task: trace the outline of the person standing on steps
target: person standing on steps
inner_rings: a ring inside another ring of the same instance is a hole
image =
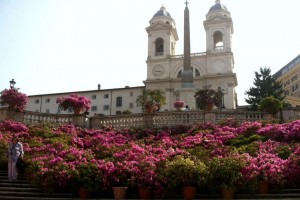
[[[13,136],[13,137],[9,145],[8,152],[8,179],[11,180],[17,180],[17,176],[18,174],[16,166],[17,161],[19,157],[23,159],[24,152],[23,150],[23,146],[21,142],[19,142],[19,140],[17,136]]]

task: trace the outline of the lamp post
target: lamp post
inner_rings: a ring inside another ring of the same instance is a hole
[[[10,82],[9,80],[10,86],[10,88],[13,89],[16,83],[13,78]]]

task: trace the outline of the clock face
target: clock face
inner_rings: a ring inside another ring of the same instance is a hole
[[[158,77],[163,75],[165,71],[164,67],[160,65],[158,65],[154,67],[152,72],[154,76]]]

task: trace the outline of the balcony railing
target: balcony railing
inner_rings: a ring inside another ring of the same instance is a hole
[[[197,53],[194,53],[190,54],[190,57],[199,57],[207,54],[205,53],[207,52],[201,52]],[[171,58],[183,58],[184,56],[184,54],[179,54],[181,55],[172,55]]]

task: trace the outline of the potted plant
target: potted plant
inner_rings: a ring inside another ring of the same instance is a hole
[[[89,197],[91,193],[95,192],[101,189],[102,179],[103,176],[101,171],[97,167],[96,163],[91,162],[87,162],[87,163],[82,162],[77,165],[76,166],[72,173],[72,176],[71,181],[74,188],[74,189],[78,190],[79,196],[81,198],[87,198]]]
[[[24,111],[25,108],[27,104],[28,100],[28,99],[27,95],[22,93],[18,92],[18,90],[14,88],[10,88],[12,89],[5,89],[2,93],[0,99],[0,104],[3,105],[9,105],[7,106],[11,109],[14,109],[21,112]]]
[[[228,155],[230,156],[220,157],[214,157],[210,160],[208,165],[209,171],[209,184],[212,188],[213,189],[216,187],[222,191],[223,197],[227,199],[231,199],[232,198],[234,193],[241,185],[243,178],[242,170],[245,164],[244,158],[238,155]]]
[[[270,184],[280,187],[286,183],[285,171],[286,163],[287,161],[279,157],[278,156],[277,154],[265,152],[259,152],[257,156],[252,158],[250,158],[251,165],[249,165],[245,166],[244,171],[249,173],[245,173],[247,177],[253,181],[256,181],[257,185],[258,193],[260,194],[264,194],[268,192],[269,183]]]
[[[59,104],[59,108],[63,110],[72,109],[73,109],[75,115],[76,114],[80,114],[81,111],[87,111],[90,109],[91,105],[91,100],[83,96],[80,96],[76,94],[72,94],[66,97],[57,98],[57,103]]]
[[[222,93],[219,89],[218,91],[211,89],[200,89],[198,90],[197,90],[194,96],[196,100],[196,103],[197,107],[201,109],[201,110],[210,111],[212,110],[213,106],[218,106],[216,107],[221,108],[222,106]]]
[[[114,161],[116,162],[112,163],[111,168],[106,174],[106,178],[105,179],[109,182],[112,187],[113,192],[115,199],[124,199],[126,195],[128,187],[131,184],[132,180],[132,172],[133,174],[131,167],[133,167],[130,163],[125,161],[126,162]]]
[[[183,190],[183,194],[185,199],[194,199],[196,195],[196,190],[197,186],[204,184],[206,181],[207,176],[206,175],[207,168],[205,164],[198,160],[193,160],[190,158],[186,158],[180,155],[172,159],[167,161],[165,171],[165,175],[168,183],[171,188],[176,190],[181,189]]]
[[[166,97],[164,91],[157,89],[154,90],[146,89],[144,91],[143,89],[143,94],[137,97],[136,102],[138,106],[142,106],[142,110],[146,112],[154,112],[159,110],[161,106],[166,104]]]
[[[175,109],[179,111],[182,107],[183,109],[184,103],[184,102],[180,100],[176,100],[176,102],[174,104]]]

